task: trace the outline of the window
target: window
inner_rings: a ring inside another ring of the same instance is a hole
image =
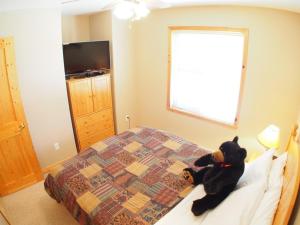
[[[170,34],[169,53],[169,73],[168,108],[173,111],[207,119],[235,127],[237,126],[239,110],[241,102],[241,91],[245,74],[245,66],[247,50],[248,31],[244,29],[214,28],[207,27],[169,27]]]

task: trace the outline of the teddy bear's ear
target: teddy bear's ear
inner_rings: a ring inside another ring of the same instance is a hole
[[[237,143],[239,138],[237,137],[239,136],[235,136],[233,140],[233,142]]]
[[[247,153],[246,149],[242,148],[241,147],[239,151],[240,155],[242,161],[243,160],[246,158],[247,154]]]

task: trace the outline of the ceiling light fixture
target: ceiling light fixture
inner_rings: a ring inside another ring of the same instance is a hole
[[[123,0],[114,8],[113,13],[117,18],[122,20],[126,20],[130,19],[134,21],[135,20],[139,20],[142,18],[146,17],[150,12],[145,3],[139,0],[127,1],[128,0]]]

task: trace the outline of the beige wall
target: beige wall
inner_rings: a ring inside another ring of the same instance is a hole
[[[113,17],[112,20],[112,30],[113,38],[112,42],[113,52],[113,58],[114,84],[115,104],[117,127],[118,133],[119,133],[129,128],[128,123],[125,119],[125,117],[128,113],[131,119],[131,127],[135,127],[137,118],[136,114],[137,112],[137,87],[136,78],[134,72],[135,67],[134,48],[134,34],[130,27],[130,22],[120,20]]]
[[[296,120],[300,102],[300,66],[299,62],[300,56],[300,15],[283,11],[267,9],[240,7],[195,7],[191,8],[177,8],[152,11],[146,19],[136,22],[134,26],[135,36],[135,46],[136,56],[134,61],[137,82],[136,86],[138,120],[138,124],[168,130],[206,147],[213,149],[225,140],[232,139],[234,135],[239,135],[244,146],[251,150],[255,148],[261,148],[255,139],[256,135],[270,123],[277,124],[281,129],[281,148],[285,147],[291,127]],[[197,119],[167,111],[166,106],[167,97],[168,35],[168,29],[169,25],[188,26],[218,26],[248,28],[250,36],[249,43],[248,65],[240,117],[239,129],[230,128],[203,120]]]
[[[108,11],[104,11],[106,12],[101,12],[96,14],[92,14],[90,17],[90,36],[91,40],[107,40],[112,41],[112,16],[110,12]]]
[[[62,53],[61,24],[61,17],[59,9],[38,9],[36,10],[28,10],[5,13],[0,13],[0,36],[13,36],[15,40],[16,61],[22,100],[35,150],[42,168],[76,153],[76,151],[70,117],[65,83]],[[53,145],[57,141],[61,147],[59,151],[54,151]]]
[[[81,15],[79,16],[62,16],[62,33],[63,43],[79,42],[84,41],[89,41],[90,39],[90,35],[89,16],[87,15]]]
[[[133,59],[134,61],[133,48],[133,33],[128,22],[115,19],[110,12],[99,12],[101,13],[94,14],[90,16],[90,34],[91,40],[109,40],[111,45],[110,47],[113,83],[114,107],[117,133],[120,133],[128,128],[128,123],[125,119],[125,115],[130,115],[131,119],[131,125],[135,127],[136,113],[136,101],[134,69]]]

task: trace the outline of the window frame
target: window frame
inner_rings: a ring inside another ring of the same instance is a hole
[[[221,27],[199,26],[169,26],[168,29],[168,67],[167,90],[167,110],[183,115],[211,122],[217,124],[226,126],[232,128],[237,128],[240,120],[240,116],[242,100],[244,89],[246,74],[248,52],[249,30],[245,28],[235,28]],[[174,107],[171,107],[170,97],[171,95],[171,79],[172,57],[172,32],[177,31],[181,31],[179,30],[183,30],[190,31],[188,30],[211,31],[235,32],[241,33],[244,37],[243,58],[242,62],[243,62],[241,73],[240,87],[236,114],[234,123],[233,124],[220,121],[209,118]]]

